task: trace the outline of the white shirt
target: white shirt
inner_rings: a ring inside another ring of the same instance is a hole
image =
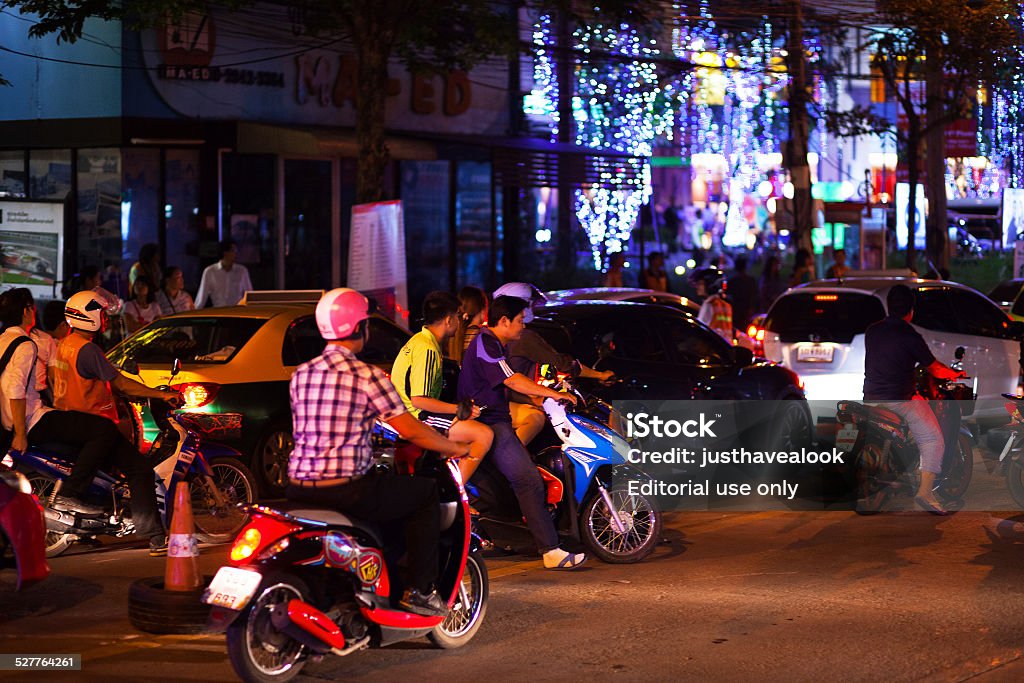
[[[8,365],[0,376],[0,393],[3,397],[0,401],[0,414],[4,428],[13,429],[13,415],[9,400],[26,399],[27,432],[31,430],[43,415],[51,409],[42,404],[35,380],[36,366],[34,360],[36,353],[35,345],[22,343],[15,351]],[[11,342],[21,336],[28,336],[20,326],[12,326],[0,333],[0,357],[4,353]]]
[[[213,305],[218,307],[234,305],[238,303],[246,292],[252,289],[251,281],[246,267],[236,262],[229,271],[225,269],[220,261],[204,269],[195,303],[196,310],[204,307],[208,298],[212,299]]]
[[[37,346],[37,356],[35,386],[40,393],[48,388],[48,366],[50,361],[56,353],[57,345],[57,340],[48,333],[37,327],[31,331],[30,336]]]

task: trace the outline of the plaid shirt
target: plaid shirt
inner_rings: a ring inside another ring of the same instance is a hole
[[[357,359],[351,351],[339,345],[328,344],[322,355],[298,367],[290,381],[290,394],[293,419],[294,449],[290,457],[288,472],[290,479],[303,481],[341,478],[364,474],[372,465],[371,433],[375,419],[389,420],[406,412],[403,401],[386,375],[380,370]]]

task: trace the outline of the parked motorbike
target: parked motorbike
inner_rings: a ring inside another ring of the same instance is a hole
[[[157,504],[165,525],[169,527],[173,509],[173,493],[178,481],[189,483],[197,537],[200,542],[223,543],[231,541],[249,518],[239,505],[253,502],[256,490],[255,478],[242,463],[240,453],[232,448],[200,438],[188,425],[189,418],[164,401],[149,398],[150,410],[160,430],[147,455],[154,463]],[[27,477],[32,490],[44,505],[47,529],[45,544],[47,557],[57,557],[77,541],[91,541],[102,535],[121,537],[134,533],[135,527],[130,518],[130,492],[123,476],[116,472],[97,472],[86,498],[108,501],[105,513],[90,515],[53,508],[53,500],[59,490],[58,484],[70,475],[72,464],[67,458],[71,453],[64,445],[44,445],[40,448],[31,447],[24,453],[10,451],[15,467]],[[176,375],[181,367],[175,360],[171,376]]]
[[[6,465],[0,465],[0,570],[10,565],[16,568],[18,577],[17,588],[22,589],[46,578],[50,572],[44,549],[45,527],[42,508],[38,500],[32,493],[31,485],[21,473],[8,469]]]
[[[480,551],[479,539],[472,535],[467,499],[455,464],[429,453],[417,458],[417,473],[437,480],[441,503],[440,570],[438,592],[447,599],[450,612],[445,616],[423,617],[397,607],[406,585],[398,564],[404,549],[385,545],[377,526],[331,510],[295,503],[277,507],[249,506],[253,519],[238,536],[230,553],[230,565],[220,568],[202,599],[213,607],[209,626],[215,631],[226,630],[228,656],[237,675],[245,681],[286,681],[297,675],[308,661],[318,661],[328,654],[346,656],[367,647],[381,647],[426,635],[438,648],[460,648],[475,636],[485,616],[488,596],[488,576]],[[374,476],[401,476],[381,473]]]
[[[1024,406],[1024,397],[1012,394],[1002,394],[1008,401],[1003,405],[1012,419],[1005,427],[991,429],[987,436],[988,448],[986,460],[991,472],[998,468],[1006,480],[1008,489],[1015,503],[1024,510],[1024,418],[1021,411]]]
[[[918,487],[920,454],[910,434],[909,427],[898,414],[879,406],[873,406],[851,401],[842,401],[837,404],[837,422],[844,427],[837,437],[837,446],[853,454],[858,498],[857,511],[863,515],[879,512],[888,498],[901,493],[914,495]],[[936,478],[934,491],[946,502],[962,500],[970,484],[973,472],[973,435],[961,419],[973,413],[976,388],[954,381],[939,380],[920,369],[918,375],[918,394],[929,402],[941,428],[946,446],[941,473]],[[963,347],[957,347],[952,369],[962,369]]]
[[[635,563],[647,557],[659,542],[662,522],[661,513],[649,496],[628,493],[628,481],[647,481],[648,477],[626,461],[630,446],[616,429],[619,423],[614,410],[608,403],[578,390],[572,377],[563,376],[550,383],[555,390],[573,393],[579,400],[578,407],[573,408],[571,402],[545,399],[543,409],[560,445],[548,446],[537,453],[535,460],[546,487],[548,506],[558,530],[583,543],[590,552],[608,563]],[[522,524],[523,517],[511,485],[486,458],[467,487],[474,505],[481,513],[481,521],[485,526],[488,521]]]

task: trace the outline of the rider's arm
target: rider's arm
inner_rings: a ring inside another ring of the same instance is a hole
[[[13,438],[11,446],[16,451],[23,452],[27,447],[27,427],[26,408],[27,402],[25,398],[17,399],[9,399],[12,417],[13,427]]]
[[[965,371],[954,370],[937,360],[936,360],[926,367],[926,371],[938,379],[943,380],[955,380],[966,376]]]
[[[425,350],[421,346],[417,346],[412,349],[412,354],[406,379],[409,392],[409,400],[415,408],[433,413],[444,414],[455,414],[458,409],[457,405],[443,401],[428,395],[434,386],[438,386],[443,361],[440,354],[434,349]]]
[[[435,451],[455,457],[459,457],[468,454],[468,445],[450,441],[435,430],[414,417],[409,413],[403,413],[386,421],[391,426],[398,431],[401,436],[423,449]]]
[[[85,345],[79,353],[76,371],[84,378],[110,382],[111,386],[120,393],[129,396],[143,398],[167,399],[170,392],[162,391],[150,388],[121,374],[119,370],[111,364],[97,345],[91,343]]]
[[[12,417],[12,427],[13,435],[12,448],[19,451],[24,451],[27,446],[27,406],[26,393],[30,375],[34,367],[34,344],[23,344],[14,351],[6,369],[0,377],[0,390],[8,399]]]
[[[569,394],[561,393],[535,383],[525,376],[520,373],[515,373],[504,380],[505,386],[513,390],[531,397],[546,398],[551,398],[557,400],[568,398],[574,403],[576,403],[575,397]]]
[[[150,388],[141,383],[122,374],[118,373],[116,377],[111,380],[111,385],[120,393],[127,396],[142,398],[147,398],[166,399],[169,393],[177,393]]]
[[[442,414],[455,414],[458,409],[458,405],[425,396],[411,396],[410,400],[414,407],[418,409],[433,413]]]

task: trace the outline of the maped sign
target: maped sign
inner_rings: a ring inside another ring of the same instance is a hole
[[[0,281],[4,290],[16,287],[28,287],[36,298],[54,298],[56,285],[63,270],[63,251],[64,205],[59,202],[2,201],[0,206]]]

